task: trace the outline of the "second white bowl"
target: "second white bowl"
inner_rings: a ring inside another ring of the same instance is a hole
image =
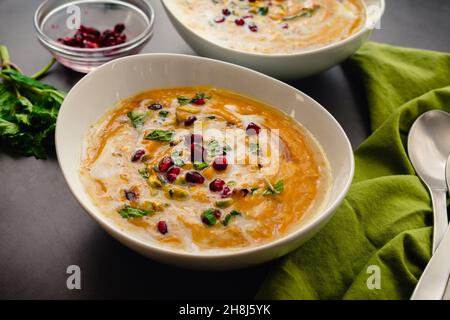
[[[367,17],[365,25],[357,32],[348,38],[338,42],[315,49],[300,52],[292,54],[264,54],[252,53],[231,49],[208,40],[192,29],[183,24],[174,13],[173,7],[174,3],[172,0],[161,0],[170,19],[178,32],[192,49],[202,56],[213,58],[234,63],[248,67],[283,80],[290,80],[302,78],[318,73],[338,64],[347,58],[360,48],[367,40],[374,29],[378,26],[385,9],[385,0],[362,0],[366,7]]]

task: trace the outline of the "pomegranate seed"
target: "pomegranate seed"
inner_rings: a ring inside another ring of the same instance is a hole
[[[144,156],[145,152],[145,151],[146,150],[140,149],[136,151],[132,157],[131,161],[133,162],[137,162],[138,161]]]
[[[88,27],[81,25],[79,29],[79,31],[80,31],[85,34],[89,34],[95,36],[95,37],[99,37],[101,33],[100,32],[100,31],[95,28],[89,27]]]
[[[214,192],[221,192],[223,189],[225,185],[225,181],[224,181],[220,179],[214,179],[209,185],[209,189]]]
[[[225,16],[229,16],[231,13],[229,9],[227,8],[226,8],[222,10],[222,14]]]
[[[192,115],[193,116],[190,116],[185,120],[184,125],[187,126],[191,126],[197,119],[197,117]]]
[[[232,193],[232,190],[227,186],[226,185],[222,191],[221,196],[223,198],[225,198],[230,197]]]
[[[253,32],[257,32],[258,30],[258,29],[257,25],[253,24],[251,24],[250,26],[249,24],[249,29]]]
[[[214,20],[215,23],[223,23],[225,21],[225,17],[216,17]]]
[[[165,156],[160,162],[158,168],[160,172],[167,172],[169,168],[173,166],[174,164],[174,162],[171,157],[167,156]]]
[[[173,166],[168,170],[167,174],[166,172],[166,177],[169,182],[171,182],[175,181],[179,174],[180,174],[181,170],[179,167]]]
[[[198,184],[203,184],[205,180],[203,176],[199,173],[195,171],[191,171],[187,173],[186,174],[185,178],[187,182]]]
[[[245,15],[247,16],[243,16],[242,19],[249,19],[253,18],[253,15]]]
[[[114,36],[115,32],[113,30],[107,29],[108,30],[104,30],[102,34],[104,37]]]
[[[125,25],[122,23],[118,23],[120,24],[116,24],[114,28],[114,30],[115,32],[120,34],[121,33],[125,30]]]
[[[137,194],[134,192],[130,190],[125,190],[124,193],[125,191],[125,196],[127,200],[132,201],[136,201],[137,199]]]
[[[225,156],[219,156],[215,158],[212,165],[214,169],[219,171],[223,171],[227,169],[228,164],[227,160]]]
[[[110,30],[108,29],[101,32],[97,29],[92,27],[87,27],[82,24],[73,37],[60,38],[58,41],[66,45],[74,47],[85,48],[89,48],[93,49],[101,47],[107,47],[126,42],[127,37],[122,32],[125,27],[122,23],[115,26],[115,30]]]
[[[203,162],[207,157],[207,152],[203,146],[199,144],[195,143],[191,144],[191,161],[194,162]]]
[[[148,109],[155,111],[160,110],[163,108],[163,105],[159,103],[155,103],[151,104],[149,107],[148,105]]]
[[[203,138],[201,134],[192,134],[190,135],[186,135],[185,138],[185,143],[188,145],[190,145],[194,143],[202,144],[203,142]]]
[[[94,49],[99,48],[99,45],[96,43],[86,40],[84,40],[83,43],[83,47],[86,48]]]
[[[214,215],[218,220],[221,216],[221,214],[220,210],[216,209],[214,209]]]
[[[260,131],[261,131],[261,127],[252,122],[250,123],[249,123],[246,129],[246,131],[247,135],[251,136],[252,135],[259,135]]]
[[[289,28],[289,24],[287,23],[285,23],[280,26],[284,29],[288,29]]]
[[[123,34],[119,35],[116,39],[116,40],[118,44],[126,42],[127,37],[126,36],[125,34]]]
[[[198,105],[204,105],[206,102],[204,98],[195,98],[197,99],[193,99],[192,102],[193,104]]]
[[[159,221],[157,224],[157,228],[160,233],[164,235],[164,233],[165,235],[168,231],[167,223],[164,221]]]
[[[237,26],[241,26],[245,25],[245,20],[241,18],[240,19],[236,19],[235,22],[235,23]]]

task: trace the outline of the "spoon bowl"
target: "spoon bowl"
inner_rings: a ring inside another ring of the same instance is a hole
[[[408,151],[409,157],[416,171],[419,176],[429,189],[432,198],[434,218],[433,239],[433,253],[442,239],[445,233],[448,223],[446,207],[446,195],[447,191],[446,176],[446,165],[447,159],[450,153],[450,115],[443,111],[437,110],[433,110],[425,113],[416,120],[411,128],[408,139]]]

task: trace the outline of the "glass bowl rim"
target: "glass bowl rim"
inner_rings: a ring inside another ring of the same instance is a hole
[[[42,30],[39,22],[42,11],[45,5],[47,5],[50,0],[45,0],[36,10],[34,17],[34,26],[39,39],[45,44],[54,50],[73,55],[99,54],[119,49],[126,50],[130,47],[135,47],[135,43],[140,43],[148,38],[152,34],[155,20],[155,12],[148,0],[138,0],[141,2],[148,8],[150,13],[149,15],[133,5],[120,0],[105,0],[107,1],[97,0],[92,2],[100,2],[116,3],[122,5],[129,5],[133,11],[134,10],[138,9],[140,14],[144,14],[148,21],[146,28],[137,36],[131,40],[117,45],[100,48],[80,48],[68,46],[54,40],[45,34]],[[49,12],[44,18],[51,14],[55,9],[72,4],[90,2],[85,0],[77,0],[69,2],[58,7]]]

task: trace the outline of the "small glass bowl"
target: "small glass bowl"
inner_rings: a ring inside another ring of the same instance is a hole
[[[87,73],[107,62],[124,56],[138,53],[153,36],[154,10],[146,0],[81,0],[77,1],[51,0],[46,0],[37,9],[34,22],[38,39],[45,48],[62,64],[78,72]],[[113,29],[116,24],[121,23],[125,24],[126,42],[112,46],[94,49],[73,47],[60,43],[57,39],[75,35],[76,29],[72,25],[78,16],[82,25],[95,28],[101,31],[108,29]]]

